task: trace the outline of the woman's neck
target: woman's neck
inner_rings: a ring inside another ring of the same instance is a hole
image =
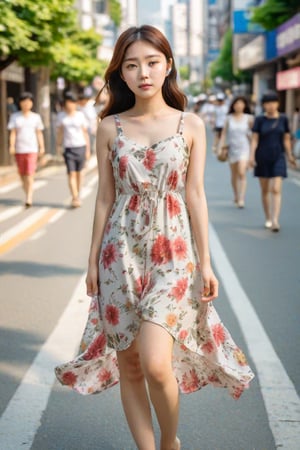
[[[170,107],[166,103],[162,96],[159,96],[159,98],[155,98],[147,99],[136,98],[135,104],[130,111],[130,115],[135,116],[147,116],[156,117],[170,109]]]

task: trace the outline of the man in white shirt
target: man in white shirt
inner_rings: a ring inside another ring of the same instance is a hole
[[[64,149],[63,154],[67,169],[69,186],[72,197],[71,205],[74,208],[81,206],[80,197],[80,191],[83,180],[83,175],[82,171],[85,165],[85,161],[90,158],[90,143],[88,133],[88,125],[85,116],[81,111],[77,111],[77,99],[73,93],[69,92],[65,94],[64,101],[64,111],[58,114],[57,121],[57,152],[62,154],[62,145]]]

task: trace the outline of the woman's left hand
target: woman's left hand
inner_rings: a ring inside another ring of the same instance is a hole
[[[288,161],[292,168],[296,168],[297,166],[296,158],[293,155],[289,155],[288,157]]]
[[[203,288],[203,293],[201,299],[202,302],[210,302],[214,300],[218,297],[218,288],[219,284],[217,279],[212,270],[211,266],[206,266],[202,268]]]

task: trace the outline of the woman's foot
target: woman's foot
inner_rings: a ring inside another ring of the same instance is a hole
[[[270,229],[272,228],[272,222],[270,220],[266,220],[265,224],[265,228]]]
[[[26,202],[25,205],[25,209],[27,209],[31,207],[32,206],[32,202]]]
[[[181,448],[181,443],[178,437],[176,437],[175,445],[172,450],[174,449],[175,450],[180,450]]]
[[[71,202],[71,207],[73,208],[77,208],[81,206],[81,202],[79,198],[73,198]]]
[[[273,232],[279,232],[280,230],[280,226],[278,222],[274,222],[273,221],[272,226],[271,228]]]
[[[243,209],[245,207],[245,203],[244,200],[239,200],[237,203],[237,207],[241,209]]]

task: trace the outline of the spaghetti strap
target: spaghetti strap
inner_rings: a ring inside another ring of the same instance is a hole
[[[178,132],[181,136],[183,134],[184,122],[184,112],[182,112],[178,128]]]
[[[123,130],[120,119],[118,114],[115,114],[114,117],[117,131],[118,135],[124,134],[123,131]]]

